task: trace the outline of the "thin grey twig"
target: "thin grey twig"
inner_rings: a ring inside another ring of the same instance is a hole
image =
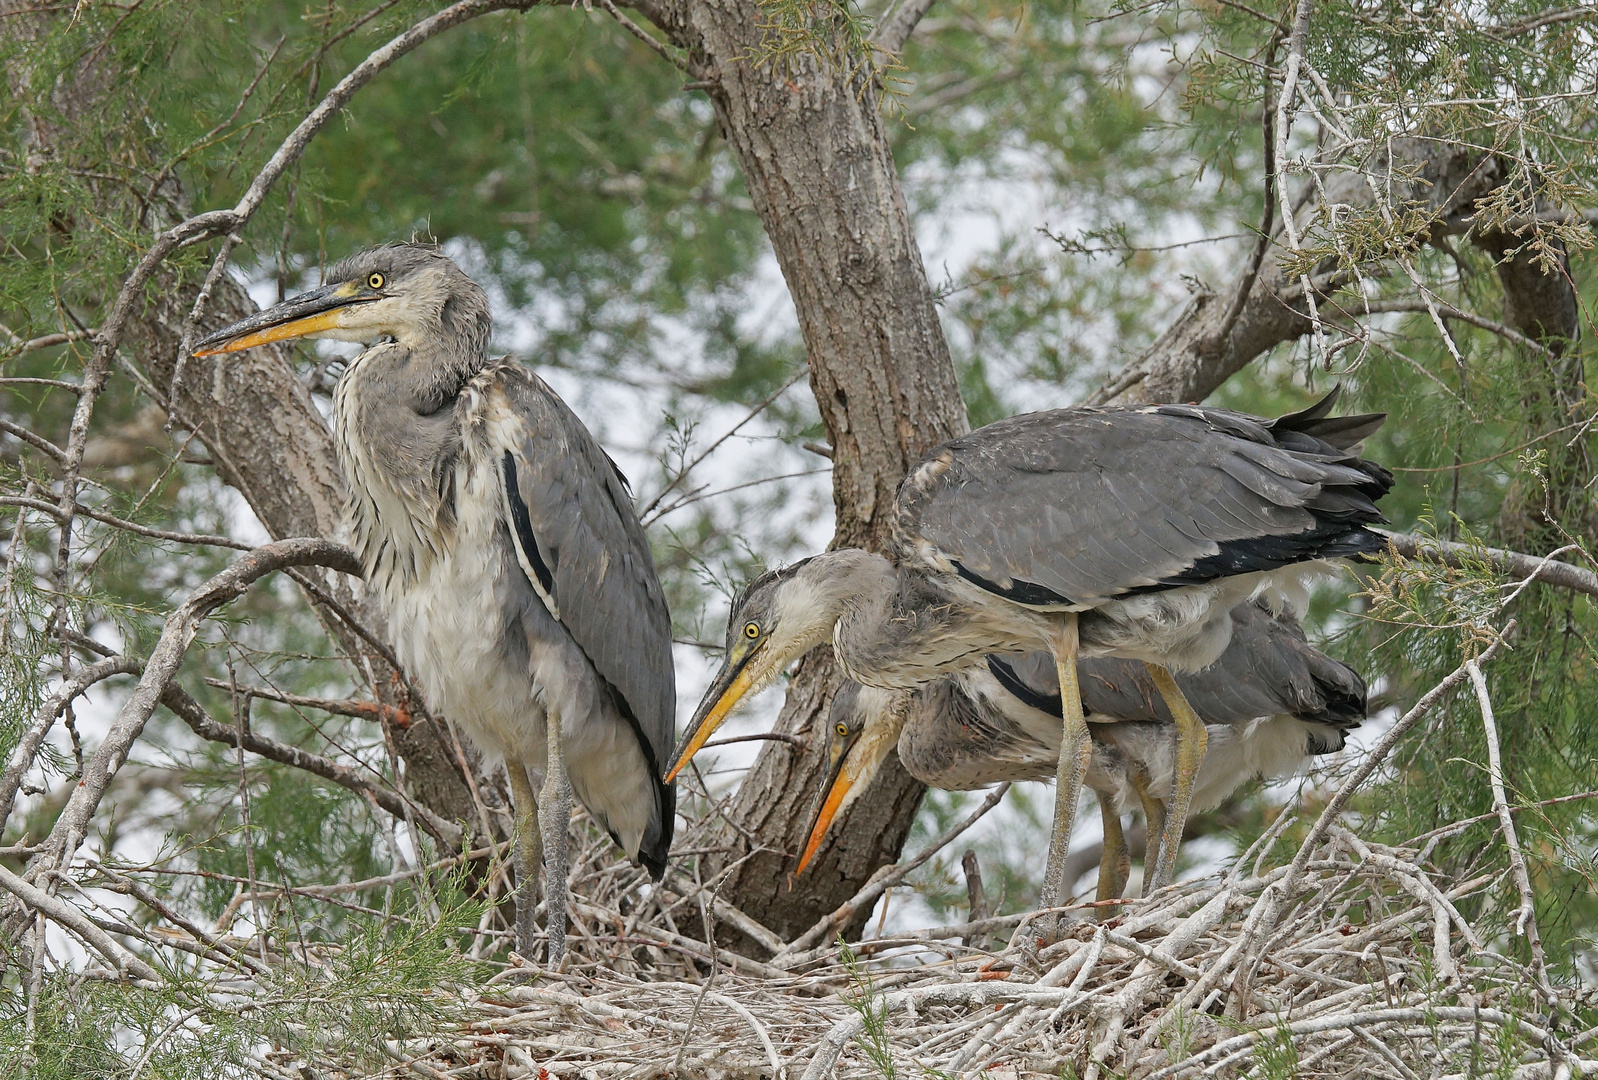
[[[695,468],[724,443],[739,432],[743,427],[762,413],[784,393],[808,374],[808,369],[803,368],[756,406],[728,431],[714,441],[685,466],[677,474],[640,512],[640,518],[648,518],[665,496],[677,487]]]
[[[844,926],[864,908],[875,903],[878,898],[966,831],[999,803],[1011,787],[1008,781],[997,786],[974,812],[950,828],[910,860],[879,870],[854,896],[789,943],[785,950],[772,958],[772,963],[780,965],[783,959],[805,950]]]
[[[1482,719],[1488,752],[1488,776],[1493,804],[1507,848],[1512,876],[1520,895],[1521,903],[1515,914],[1515,929],[1517,934],[1526,938],[1531,953],[1533,972],[1548,1001],[1555,1001],[1553,991],[1548,984],[1546,964],[1535,914],[1535,896],[1517,835],[1505,788],[1500,746],[1493,709],[1484,674],[1475,659],[1468,659],[1464,666],[1473,685]]]

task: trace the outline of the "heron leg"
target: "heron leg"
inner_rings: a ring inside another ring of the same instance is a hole
[[[1096,898],[1100,902],[1118,899],[1123,894],[1130,871],[1130,857],[1127,849],[1119,813],[1111,796],[1102,792],[1095,792],[1099,804],[1104,834],[1104,843],[1100,866]],[[1106,906],[1097,910],[1101,921],[1113,918],[1117,913],[1117,908]]]
[[[1129,770],[1129,779],[1138,797],[1144,813],[1146,825],[1146,848],[1144,862],[1145,885],[1142,891],[1146,896],[1149,891],[1147,883],[1158,861],[1165,819],[1165,804],[1151,792],[1151,780],[1145,767],[1138,763]]]
[[[1056,800],[1053,829],[1040,898],[1041,907],[1057,907],[1063,902],[1066,884],[1064,880],[1065,864],[1078,801],[1093,750],[1082,706],[1077,674],[1078,638],[1077,614],[1067,612],[1061,616],[1057,632],[1050,642],[1061,686],[1063,734],[1057,771]],[[1052,918],[1043,924],[1046,929],[1053,926]]]
[[[1153,874],[1143,890],[1145,897],[1169,883],[1174,875],[1177,851],[1190,807],[1196,778],[1206,754],[1207,734],[1204,724],[1190,706],[1168,669],[1150,662],[1147,667],[1156,686],[1172,713],[1176,729],[1175,768],[1170,799]]]
[[[567,886],[569,865],[568,842],[571,792],[561,744],[560,717],[550,711],[546,724],[546,764],[544,781],[537,803],[540,829],[545,839],[545,888],[548,937],[548,965],[557,967],[564,957],[568,899]]]
[[[524,762],[508,757],[505,763],[515,813],[515,845],[513,857],[517,884],[515,895],[516,919],[516,949],[522,956],[531,958],[537,930],[533,916],[539,900],[539,876],[543,861],[543,847],[537,812],[537,799]]]

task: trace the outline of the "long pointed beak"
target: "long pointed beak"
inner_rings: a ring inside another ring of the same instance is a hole
[[[361,291],[355,283],[348,282],[329,286],[290,299],[213,333],[197,343],[192,355],[202,357],[234,352],[281,340],[301,337],[341,327],[344,310],[353,305],[379,299],[378,295]]]
[[[802,873],[813,859],[861,774],[860,763],[854,762],[855,750],[860,744],[857,738],[833,766],[829,774],[826,793],[816,813],[806,846],[793,873]]]
[[[732,710],[752,687],[755,680],[748,663],[752,653],[747,651],[729,658],[707,691],[664,779],[669,784],[694,755],[723,723]]]

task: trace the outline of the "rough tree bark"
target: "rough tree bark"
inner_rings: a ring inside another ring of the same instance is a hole
[[[762,13],[752,0],[669,0],[640,6],[691,57],[715,106],[723,135],[734,151],[795,303],[808,355],[811,383],[833,450],[836,545],[883,549],[897,483],[925,451],[966,429],[965,411],[877,104],[876,87],[811,57],[758,68],[749,61],[762,49]],[[729,849],[728,862],[747,857],[722,887],[721,895],[776,932],[790,938],[854,894],[875,869],[897,857],[924,789],[894,762],[852,810],[847,824],[797,888],[789,888],[788,873],[805,837],[806,817],[824,773],[824,740],[812,737],[803,751],[781,742],[768,742],[728,808],[719,841]],[[829,649],[821,648],[800,663],[776,728],[802,737],[820,729],[837,682]]]

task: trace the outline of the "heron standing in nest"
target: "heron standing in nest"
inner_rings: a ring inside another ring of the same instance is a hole
[[[1172,672],[1201,670],[1220,656],[1231,637],[1230,610],[1245,599],[1294,595],[1309,564],[1382,550],[1386,541],[1367,527],[1385,520],[1374,504],[1393,485],[1390,472],[1358,455],[1353,447],[1382,423],[1382,415],[1331,417],[1336,391],[1304,411],[1272,420],[1196,405],[1066,409],[1013,416],[941,445],[909,471],[895,498],[889,556],[850,548],[831,550],[756,580],[732,607],[724,662],[689,726],[667,779],[685,764],[745,694],[764,685],[804,653],[830,639],[844,675],[869,687],[908,690],[999,655],[1046,649],[1055,663],[1064,703],[1053,832],[1040,899],[1046,907],[1060,904],[1067,844],[1092,749],[1075,671],[1079,656],[1110,656],[1142,661],[1174,718],[1176,745],[1172,799],[1150,888],[1169,882],[1206,744],[1207,730],[1177,687]]]
[[[517,816],[517,937],[520,952],[532,956],[538,864],[545,864],[549,962],[558,963],[565,948],[568,810],[572,791],[613,839],[657,879],[663,874],[674,827],[674,788],[661,780],[661,761],[673,738],[675,697],[669,612],[626,479],[567,405],[535,375],[513,360],[488,357],[491,317],[485,292],[435,246],[398,243],[353,255],[329,270],[326,285],[215,332],[200,342],[195,355],[215,355],[302,336],[367,344],[341,376],[333,398],[337,454],[349,487],[354,544],[388,623],[397,654],[435,709],[459,721],[479,750],[503,760]]]
[[[1002,781],[1053,779],[1059,754],[1062,701],[1052,657],[1040,651],[1017,658],[988,657],[986,664],[908,691],[885,691],[847,682],[834,698],[829,715],[828,777],[797,872],[804,871],[832,827],[873,780],[894,749],[911,775],[942,790],[969,790]],[[1274,616],[1254,603],[1233,608],[1231,643],[1216,662],[1198,673],[1174,676],[1183,694],[1207,727],[1207,755],[1195,781],[1192,808],[1199,812],[1215,807],[1249,779],[1278,779],[1299,772],[1311,757],[1337,752],[1366,715],[1366,685],[1357,672],[1312,647],[1291,615]],[[1131,869],[1120,818],[1123,804],[1140,802],[1149,829],[1145,873],[1153,868],[1174,774],[1173,717],[1141,663],[1102,657],[1079,661],[1078,674],[1093,749],[1084,784],[1095,793],[1105,831],[1096,899],[1103,902],[1121,896]]]

